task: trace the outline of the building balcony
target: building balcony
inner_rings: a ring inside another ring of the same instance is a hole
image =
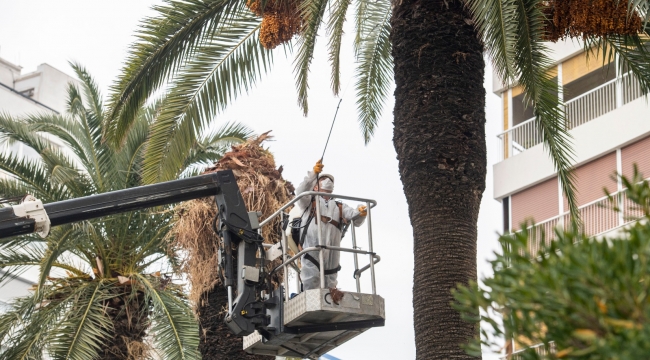
[[[626,194],[625,190],[621,190],[609,195],[601,198],[579,207],[579,213],[583,224],[582,229],[585,235],[591,237],[598,237],[606,235],[612,235],[617,231],[627,225],[635,222],[644,216],[643,211],[630,201]],[[548,245],[556,239],[555,229],[567,230],[570,224],[570,214],[567,212],[528,227],[529,237],[528,250],[530,254],[537,254],[543,244]],[[614,211],[613,206],[621,210],[620,212]]]
[[[628,73],[620,78],[611,80],[595,88],[569,100],[564,105],[567,130],[571,130],[617,109],[635,100],[643,95],[640,85],[634,77]],[[515,156],[543,142],[543,137],[533,117],[497,135],[498,139],[498,147],[499,161]]]
[[[572,165],[578,167],[602,156],[648,136],[650,132],[650,118],[648,114],[649,107],[636,80],[628,75],[603,84],[566,102],[567,126],[571,137],[570,142],[574,153]],[[544,145],[541,134],[532,119],[516,125],[499,135],[499,152],[503,159],[493,165],[494,175],[493,198],[500,200],[557,176],[556,170]],[[614,172],[614,168],[607,176]],[[515,221],[515,226],[520,225]]]

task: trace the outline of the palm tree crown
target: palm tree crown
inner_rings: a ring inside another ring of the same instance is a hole
[[[18,299],[7,313],[0,316],[0,342],[9,349],[2,355],[8,358],[40,358],[45,351],[55,359],[125,359],[129,356],[144,356],[150,341],[161,357],[172,359],[198,359],[198,326],[181,285],[172,281],[170,274],[154,271],[176,266],[178,256],[169,245],[167,237],[172,219],[171,208],[148,209],[54,228],[45,240],[35,236],[22,236],[0,240],[0,268],[5,269],[0,282],[31,267],[39,267],[40,273],[33,295]],[[13,154],[0,154],[0,169],[10,176],[0,179],[0,197],[12,197],[31,194],[46,203],[74,198],[141,185],[142,156],[149,145],[147,141],[155,118],[161,112],[159,103],[141,109],[125,135],[125,140],[121,149],[115,150],[101,139],[106,122],[105,112],[97,86],[85,69],[74,63],[74,69],[82,84],[80,89],[71,83],[68,87],[68,106],[66,115],[37,114],[18,119],[0,114],[0,137],[7,141],[20,142],[38,154],[36,159],[26,159]],[[216,161],[232,142],[242,141],[252,133],[243,125],[227,125],[195,142],[173,175],[184,176],[202,170],[202,165]]]

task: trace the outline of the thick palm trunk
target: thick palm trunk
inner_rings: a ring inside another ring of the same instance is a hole
[[[471,338],[479,334],[476,327],[462,320],[460,314],[449,305],[453,300],[450,290],[460,283],[466,284],[477,277],[476,266],[477,219],[486,175],[484,66],[481,43],[461,2],[454,0],[394,0],[392,23],[392,39],[396,81],[394,119],[394,143],[398,156],[400,173],[407,199],[414,238],[414,319],[417,359],[471,359],[460,347]]]
[[[243,345],[242,338],[234,336],[224,323],[224,311],[228,303],[226,290],[223,286],[217,285],[214,289],[206,294],[198,310],[200,326],[200,337],[201,341],[199,347],[203,360],[265,360],[272,359],[275,357],[250,355],[243,351]]]
[[[127,360],[144,358],[147,353],[147,348],[144,342],[146,331],[149,326],[148,310],[149,306],[142,292],[138,291],[131,294],[123,294],[106,301],[104,305],[113,325],[113,330],[111,338],[106,341],[98,359],[103,360]]]

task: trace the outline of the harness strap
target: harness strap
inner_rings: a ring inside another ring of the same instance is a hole
[[[320,265],[319,261],[314,258],[314,257],[307,253],[304,256],[305,259],[308,260],[314,264],[318,269],[320,272]],[[340,264],[334,269],[325,270],[325,275],[328,275],[335,274],[341,270],[341,268]]]
[[[325,223],[329,223],[333,225],[338,229],[341,230],[343,225],[347,223],[347,220],[343,216],[343,206],[342,202],[335,202],[339,209],[339,216],[340,222],[332,219],[332,218],[321,215],[321,220]],[[316,211],[315,207],[316,205],[315,200],[312,200],[311,213],[310,213],[314,218],[315,223],[317,224],[318,220],[316,217]]]

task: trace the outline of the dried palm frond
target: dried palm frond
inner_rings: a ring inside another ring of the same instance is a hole
[[[277,169],[273,155],[261,146],[262,142],[271,138],[267,133],[241,144],[232,146],[232,150],[224,155],[214,166],[206,169],[205,173],[228,169],[232,170],[237,180],[238,185],[248,211],[258,211],[262,213],[261,221],[268,217],[293,198],[294,186],[282,178],[282,168]],[[188,278],[191,286],[190,299],[196,306],[200,300],[202,295],[220,283],[218,251],[219,240],[211,227],[217,213],[217,209],[212,197],[185,202],[177,207],[177,220],[173,229],[173,245],[185,251],[182,267]],[[281,238],[281,219],[279,216],[261,230],[266,243],[277,243]],[[280,281],[274,278],[274,283]]]

